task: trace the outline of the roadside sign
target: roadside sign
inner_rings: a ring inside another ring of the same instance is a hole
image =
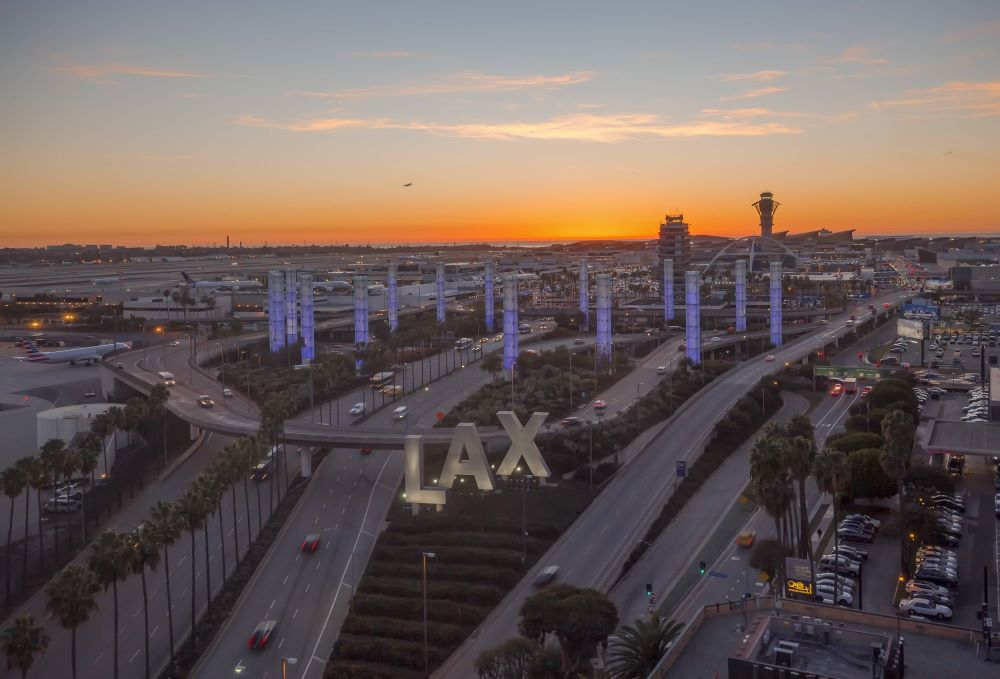
[[[814,377],[848,378],[852,377],[860,379],[878,379],[882,377],[889,377],[892,371],[888,369],[851,367],[841,366],[824,366],[816,365],[814,368]]]
[[[728,579],[728,574],[723,572],[713,571],[709,571],[708,574],[709,576],[724,579]]]
[[[809,560],[791,557],[786,557],[786,588],[789,593],[810,595],[814,593],[812,578],[812,573]]]
[[[679,478],[686,478],[686,461],[680,460],[676,462],[676,476]]]

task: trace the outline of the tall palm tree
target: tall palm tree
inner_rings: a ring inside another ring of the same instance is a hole
[[[22,459],[21,463],[23,467],[28,487],[36,491],[36,513],[38,525],[40,571],[45,572],[44,553],[44,539],[42,527],[42,514],[41,491],[47,483],[47,471],[46,466],[40,457],[28,457]],[[28,505],[30,492],[26,496],[25,527],[25,549],[23,553],[23,565],[24,577],[22,581],[22,588],[27,576],[27,557]]]
[[[165,421],[166,407],[169,397],[169,389],[164,383],[157,383],[151,390],[146,402],[147,414],[151,419],[160,423],[163,461],[163,467],[166,468],[167,460],[167,452],[165,428],[166,423]]]
[[[5,585],[6,605],[9,609],[11,603],[11,570],[10,559],[14,512],[14,505],[16,500],[24,490],[26,485],[26,480],[23,468],[18,462],[0,473],[0,488],[10,501],[10,507],[6,545],[6,581]]]
[[[156,540],[157,535],[147,524],[143,523],[125,537],[126,549],[126,561],[128,569],[134,574],[139,574],[141,578],[143,601],[144,625],[144,653],[146,678],[150,679],[148,601],[146,577],[146,569],[155,572],[159,564],[160,554]]]
[[[76,628],[88,619],[91,612],[97,607],[96,594],[100,589],[96,576],[84,567],[70,565],[66,567],[59,576],[47,585],[46,590],[48,597],[47,608],[59,621],[61,626],[71,631],[71,657],[72,679],[76,679]],[[118,635],[115,629],[116,641]]]
[[[799,532],[797,553],[800,558],[809,558],[812,562],[812,554],[805,486],[806,482],[810,475],[815,454],[812,441],[800,436],[796,436],[787,440],[784,448],[785,460],[791,477],[798,485],[797,494],[799,516],[798,521]]]
[[[81,443],[77,449],[77,461],[79,465],[79,470],[81,474],[90,476],[91,484],[89,493],[91,504],[93,508],[94,495],[96,491],[96,483],[95,474],[98,463],[100,452],[100,444],[96,436],[89,434]],[[84,545],[87,541],[86,526],[86,515],[83,516],[83,533]],[[100,518],[93,514],[95,521]]]
[[[202,504],[202,509],[204,516],[203,539],[204,543],[207,604],[210,608],[212,599],[210,551],[209,540],[209,520],[216,510],[217,502],[217,496],[216,483],[210,470],[201,474],[192,484]]]
[[[670,620],[664,620],[654,614],[650,620],[636,619],[634,626],[624,626],[618,634],[618,639],[611,645],[608,668],[610,677],[617,679],[644,679],[648,676],[683,628],[683,624]]]
[[[109,530],[102,533],[92,545],[90,555],[88,559],[88,567],[93,573],[98,583],[106,592],[109,585],[113,588],[113,677],[117,679],[119,675],[119,657],[118,648],[119,626],[119,614],[117,585],[119,581],[123,581],[128,577],[127,545],[123,536],[115,530]]]
[[[36,624],[32,615],[25,613],[15,618],[13,625],[2,632],[0,636],[0,647],[7,658],[8,670],[16,668],[20,671],[22,679],[26,679],[28,671],[31,667],[36,656],[44,653],[48,646],[50,639],[43,626]]]
[[[243,475],[236,453],[232,446],[227,446],[223,451],[219,458],[221,461],[220,469],[221,473],[225,475],[226,481],[231,489],[230,497],[231,497],[232,518],[233,522],[234,550],[236,561],[234,568],[237,566],[241,559],[239,546],[236,501],[237,490],[236,489],[236,484]],[[246,518],[249,520],[249,513]]]
[[[226,564],[222,501],[230,486],[229,472],[224,457],[218,456],[213,464],[211,476],[212,484],[212,494],[216,504],[214,511],[218,515],[219,527],[219,537],[221,549],[223,583],[227,576],[227,568]]]
[[[107,411],[94,417],[91,426],[91,432],[99,436],[104,463],[104,471],[106,478],[110,478],[111,474],[111,470],[108,464],[107,453],[107,439],[114,430],[114,425],[111,417]]]
[[[915,429],[912,417],[907,413],[901,410],[893,410],[886,414],[882,421],[881,427],[884,444],[880,455],[880,463],[887,475],[896,481],[901,507],[903,500],[903,479],[910,467],[915,436]]]
[[[67,486],[80,468],[80,457],[79,452],[75,449],[66,448],[61,458],[60,476]],[[74,536],[75,532],[73,529],[74,518],[71,513],[67,518],[68,528],[68,539],[71,552],[75,542]]]
[[[127,433],[127,445],[131,445],[133,438],[133,434],[141,422],[146,416],[146,399],[139,397],[132,397],[127,401],[122,413],[122,422],[123,428]]]
[[[199,495],[193,482],[186,490],[182,497],[176,502],[176,507],[179,524],[190,533],[191,555],[191,639],[193,643],[197,643],[196,610],[196,590],[195,586],[196,574],[195,532],[202,527],[205,521],[204,501]]]
[[[833,517],[835,552],[839,546],[839,536],[836,530],[839,523],[840,500],[849,483],[850,470],[843,452],[832,449],[826,449],[817,454],[813,463],[813,473],[818,487],[822,492],[830,495],[833,508]],[[835,578],[835,600],[839,600],[839,578]]]
[[[62,473],[66,450],[65,443],[60,439],[53,438],[48,440],[41,448],[39,457],[45,470],[46,482],[57,483]],[[58,563],[59,555],[59,520],[57,515],[54,523],[55,545],[55,558]]]
[[[788,550],[789,540],[783,527],[782,521],[787,515],[793,500],[793,494],[784,457],[782,442],[782,433],[776,425],[771,423],[766,426],[751,450],[750,458],[751,474],[751,483],[755,494],[765,511],[774,521],[776,537],[784,552]],[[779,562],[779,574],[783,571]]]
[[[246,493],[247,478],[250,472],[255,469],[259,461],[265,444],[261,435],[244,437],[239,440],[242,451],[242,458],[246,467],[247,472],[244,478],[244,487]],[[259,481],[254,484],[256,496],[256,504],[258,523],[258,534],[262,529],[262,507],[260,495],[260,485]],[[248,538],[248,546],[252,539],[250,525],[249,505],[247,506]]]
[[[167,603],[168,626],[171,662],[171,666],[174,658],[174,644],[172,610],[172,602],[169,567],[169,546],[173,545],[180,537],[180,526],[175,507],[171,502],[159,501],[151,510],[152,522],[149,529],[153,532],[155,541],[163,550],[163,561],[165,568],[165,576]]]

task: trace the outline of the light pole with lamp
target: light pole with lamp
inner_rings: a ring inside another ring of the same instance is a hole
[[[287,674],[286,665],[293,665],[297,664],[297,658],[293,657],[288,657],[282,656],[281,661],[281,673],[282,679],[287,679]]]
[[[432,559],[436,556],[434,552],[422,552],[422,570],[423,592],[423,604],[424,662],[425,677],[429,677],[428,627],[427,616],[427,563],[428,559]]]

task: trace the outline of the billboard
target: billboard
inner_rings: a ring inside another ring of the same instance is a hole
[[[927,304],[904,304],[900,307],[903,318],[929,320],[940,320],[941,316],[940,306]]]
[[[809,560],[805,559],[790,557],[785,557],[785,563],[786,589],[789,594],[795,594],[812,595],[814,591],[812,579],[812,571]]]
[[[901,337],[906,337],[921,340],[925,338],[924,329],[924,322],[920,320],[915,320],[903,318],[897,320],[897,335]]]

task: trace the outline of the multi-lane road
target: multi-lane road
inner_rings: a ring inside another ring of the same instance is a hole
[[[660,510],[673,488],[676,461],[691,461],[699,454],[715,423],[752,386],[784,362],[800,360],[817,346],[823,346],[852,330],[855,323],[848,320],[852,314],[860,324],[872,316],[866,307],[860,307],[833,318],[819,330],[800,340],[791,342],[773,351],[775,362],[771,363],[760,357],[744,363],[718,379],[689,400],[640,454],[624,467],[597,498],[465,642],[435,674],[442,677],[474,676],[473,662],[480,652],[516,635],[520,604],[534,591],[531,583],[540,569],[553,564],[560,567],[559,581],[607,591],[618,577],[622,563]],[[882,303],[897,304],[909,296],[907,292],[898,291],[869,300],[880,313]],[[695,544],[677,544],[677,551],[695,550]]]

